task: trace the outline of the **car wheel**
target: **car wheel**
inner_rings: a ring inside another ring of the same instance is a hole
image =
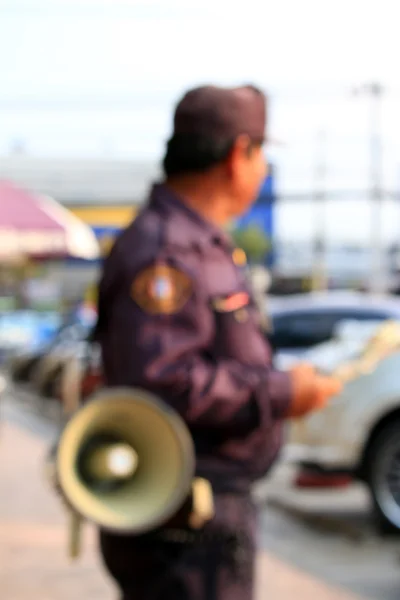
[[[400,533],[400,420],[398,419],[384,427],[373,441],[368,451],[366,467],[366,480],[373,500],[374,514],[376,521],[381,533]]]

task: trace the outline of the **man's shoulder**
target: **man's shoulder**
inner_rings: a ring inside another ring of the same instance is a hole
[[[182,224],[175,223],[172,216],[163,214],[146,206],[139,213],[134,221],[120,233],[115,243],[114,252],[119,262],[123,263],[125,269],[134,272],[161,260],[175,260],[180,264],[190,263],[192,266],[196,253],[196,246],[187,234],[187,228],[183,227],[185,235],[181,238],[178,233],[182,231]]]
[[[137,215],[127,227],[126,227],[121,236],[124,243],[140,243],[143,241],[154,242],[160,237],[163,226],[163,222],[161,216],[158,212],[151,209],[151,207],[145,206],[140,209]]]
[[[140,211],[136,217],[130,224],[120,231],[116,238],[113,250],[118,255],[120,259],[124,257],[126,258],[139,256],[144,253],[152,252],[156,252],[161,244],[163,225],[162,221],[157,214],[145,208]]]
[[[116,242],[114,251],[117,264],[123,267],[123,272],[133,277],[142,270],[160,262],[169,264],[183,271],[197,282],[209,281],[212,288],[216,279],[220,285],[226,279],[234,278],[234,267],[230,253],[226,246],[213,231],[200,226],[192,219],[188,218],[184,211],[174,210],[159,210],[150,205],[146,205],[140,211],[136,218],[119,236]]]

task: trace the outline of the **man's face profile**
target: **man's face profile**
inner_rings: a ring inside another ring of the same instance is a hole
[[[267,162],[264,154],[262,145],[252,143],[248,136],[244,135],[237,138],[227,161],[227,170],[232,200],[232,208],[233,216],[237,217],[247,212],[247,211],[256,199],[268,172]]]

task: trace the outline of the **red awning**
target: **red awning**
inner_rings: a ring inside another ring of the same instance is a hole
[[[0,229],[16,230],[21,231],[49,231],[62,232],[63,228],[58,222],[50,217],[46,212],[41,209],[40,204],[34,195],[24,190],[17,187],[10,182],[0,181]]]
[[[32,194],[7,181],[0,181],[0,260],[11,260],[21,256],[50,257],[76,256],[83,258],[96,258],[98,254],[98,244],[92,231],[84,224],[77,219],[66,209],[52,199]]]

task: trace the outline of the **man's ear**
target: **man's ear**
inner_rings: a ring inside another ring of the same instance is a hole
[[[242,134],[236,138],[234,142],[227,158],[226,164],[228,168],[230,174],[236,171],[243,162],[245,160],[249,157],[249,153],[251,149],[251,141],[248,135]]]
[[[237,152],[238,156],[242,158],[249,155],[251,151],[252,146],[250,137],[246,134],[241,134],[243,135],[238,136],[235,141],[232,147],[232,152]]]

